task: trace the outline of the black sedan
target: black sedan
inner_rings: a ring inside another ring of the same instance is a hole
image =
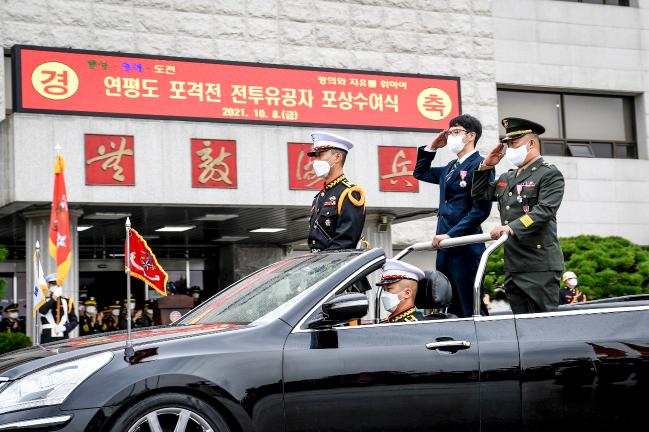
[[[437,310],[426,321],[391,324],[379,323],[372,296],[366,292],[386,258],[381,249],[310,254],[277,262],[237,282],[169,326],[133,332],[134,355],[125,356],[125,333],[116,333],[87,337],[9,353],[0,358],[0,430],[131,431],[232,431],[420,431],[557,430],[583,431],[628,429],[644,425],[644,411],[649,393],[649,300],[638,296],[568,306],[551,313],[457,318],[438,312],[450,302],[450,290],[433,271],[419,286],[416,304],[423,310]]]

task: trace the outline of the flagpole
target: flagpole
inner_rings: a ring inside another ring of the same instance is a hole
[[[131,291],[130,260],[130,233],[131,225],[130,218],[127,216],[125,225],[126,229],[126,251],[125,255],[127,264],[126,266],[127,288],[127,338],[125,350],[125,357],[130,358],[135,354],[132,344],[131,337],[131,309],[130,305],[131,299]]]
[[[41,291],[40,285],[38,263],[40,259],[40,244],[38,239],[35,244],[35,257],[33,265],[34,269],[33,276],[34,274],[35,286]],[[40,346],[40,332],[38,328],[40,314],[37,310],[34,317],[34,326],[33,324],[34,332],[34,340],[36,346]],[[34,308],[37,305],[33,305]]]

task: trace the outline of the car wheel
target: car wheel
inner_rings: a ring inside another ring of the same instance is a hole
[[[216,410],[199,398],[189,395],[178,393],[166,393],[152,396],[141,401],[128,408],[115,422],[111,430],[113,432],[231,432],[226,423]]]

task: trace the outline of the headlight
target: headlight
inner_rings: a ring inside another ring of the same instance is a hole
[[[11,383],[0,391],[0,414],[8,412],[44,406],[61,404],[73,390],[87,378],[109,362],[114,355],[109,352],[98,354],[49,367],[28,375]]]

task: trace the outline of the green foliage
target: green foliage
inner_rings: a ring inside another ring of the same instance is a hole
[[[620,237],[578,236],[560,239],[565,261],[565,269],[576,273],[579,281],[579,288],[591,299],[613,297],[617,296],[649,293],[649,247],[642,247]],[[487,292],[492,293],[493,289],[503,285],[504,281],[504,272],[503,249],[501,248],[489,258],[485,279],[485,288]]]
[[[28,347],[32,345],[31,339],[23,333],[0,333],[0,354],[6,353],[12,351]]]

